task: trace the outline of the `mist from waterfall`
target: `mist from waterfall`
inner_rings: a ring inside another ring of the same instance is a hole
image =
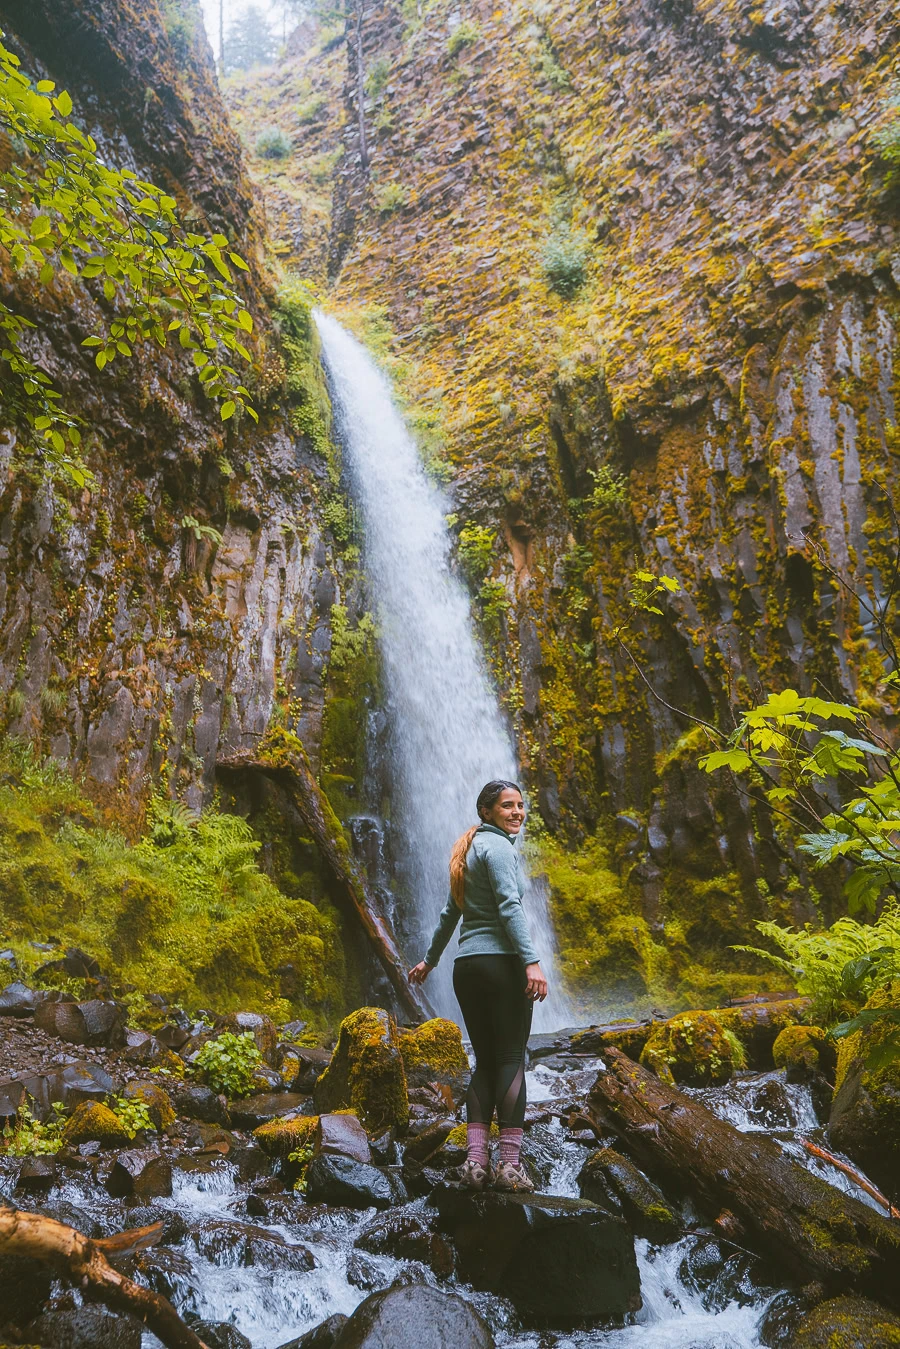
[[[420,959],[448,892],[448,858],[454,840],[477,820],[474,801],[483,783],[495,778],[518,779],[513,745],[474,634],[467,591],[451,569],[447,500],[425,474],[416,445],[393,401],[391,387],[363,346],[331,317],[317,311],[315,318],[350,490],[362,520],[364,561],[370,592],[377,607],[388,729],[392,851],[400,874],[397,892],[411,896],[410,911],[391,915],[412,961]],[[536,1011],[535,1028],[552,1029],[564,1024],[565,1002],[553,962],[555,945],[543,885],[529,883],[524,907],[552,994]],[[424,989],[440,1014],[459,1017],[451,983],[455,938]]]

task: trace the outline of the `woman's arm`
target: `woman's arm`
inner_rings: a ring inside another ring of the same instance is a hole
[[[451,895],[441,913],[423,963],[432,968],[437,965],[462,915],[462,911]]]
[[[501,842],[499,847],[488,845],[483,854],[486,867],[501,919],[509,937],[526,966],[537,964],[539,959],[534,947],[520,897],[515,854],[510,845]]]

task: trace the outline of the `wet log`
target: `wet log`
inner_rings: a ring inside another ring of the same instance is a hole
[[[775,1265],[804,1281],[817,1281],[846,1293],[851,1288],[900,1308],[900,1284],[895,1277],[900,1257],[900,1223],[893,1223],[860,1201],[839,1191],[786,1155],[776,1141],[758,1134],[743,1134],[690,1096],[666,1084],[619,1051],[611,1048],[602,1055],[607,1070],[599,1072],[583,1112],[595,1128],[616,1134],[642,1168],[687,1191],[715,1213],[726,1208],[739,1219],[750,1243]]]
[[[240,753],[217,760],[217,772],[257,772],[275,781],[285,790],[309,830],[330,870],[335,883],[356,914],[390,982],[401,1008],[415,1023],[427,1019],[432,1013],[423,995],[407,981],[407,966],[389,922],[383,914],[349,848],[341,824],[312,772],[305,750],[297,737],[281,732],[264,741],[255,753]]]
[[[121,1255],[153,1243],[159,1236],[158,1225],[102,1240],[91,1240],[73,1228],[43,1215],[19,1210],[0,1199],[0,1255],[24,1256],[50,1265],[57,1275],[79,1289],[85,1298],[102,1303],[112,1310],[131,1313],[150,1329],[167,1349],[207,1349],[206,1345],[180,1318],[172,1305],[162,1295],[134,1283],[111,1266],[104,1252]]]

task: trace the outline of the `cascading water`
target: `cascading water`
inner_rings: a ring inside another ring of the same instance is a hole
[[[377,598],[389,726],[393,834],[395,854],[413,912],[394,915],[417,960],[447,895],[447,861],[453,842],[474,820],[474,799],[483,783],[493,778],[517,778],[514,751],[474,637],[466,591],[451,570],[446,500],[425,475],[417,449],[393,401],[390,386],[363,347],[333,318],[318,312],[315,319],[352,492],[363,521],[366,567],[373,595]],[[566,1009],[553,966],[554,939],[542,886],[531,884],[526,902],[529,921],[552,992],[548,1002],[537,1010],[536,1025],[547,1028],[561,1025]],[[425,988],[431,1000],[445,1015],[457,1014],[450,984],[452,960],[446,957]]]

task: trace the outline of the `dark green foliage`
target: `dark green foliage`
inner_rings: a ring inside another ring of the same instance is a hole
[[[250,69],[254,66],[270,63],[277,53],[277,41],[265,11],[258,5],[252,4],[240,12],[230,25],[225,38],[224,65],[226,73]]]
[[[568,299],[572,298],[585,283],[587,276],[587,265],[588,251],[585,244],[568,225],[560,224],[553,231],[545,245],[541,257],[544,272],[548,285],[562,297]]]
[[[252,1088],[254,1076],[262,1064],[262,1057],[251,1033],[225,1032],[202,1046],[195,1060],[196,1071],[203,1081],[215,1091],[231,1097],[247,1096]]]
[[[255,153],[263,158],[282,159],[288,158],[292,154],[293,146],[290,136],[282,129],[276,126],[267,126],[262,129],[256,138],[254,145]]]

